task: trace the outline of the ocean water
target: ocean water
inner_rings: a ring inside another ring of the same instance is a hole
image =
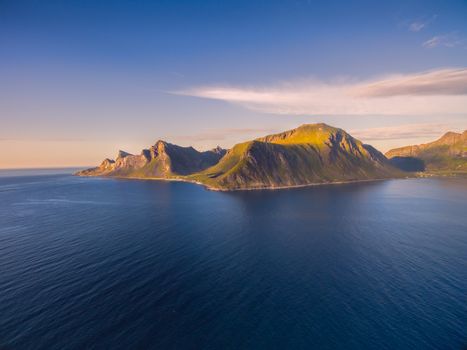
[[[412,179],[270,191],[258,191],[223,193],[208,191],[197,185],[185,183],[73,177],[67,174],[25,172],[0,176],[0,349],[465,349],[467,342],[467,179]]]

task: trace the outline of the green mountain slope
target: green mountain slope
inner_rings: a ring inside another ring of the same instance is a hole
[[[178,178],[190,174],[198,172],[217,163],[221,157],[225,154],[225,150],[218,148],[210,151],[200,152],[191,147],[183,147],[175,145],[159,140],[156,144],[148,149],[144,149],[139,155],[134,155],[120,151],[115,161],[110,159],[105,159],[98,167],[81,171],[75,174],[81,176],[103,176],[126,177],[151,178],[159,178],[163,179]]]
[[[377,179],[404,176],[400,171],[391,166],[383,154],[372,147],[361,143],[342,130],[323,124],[310,124],[285,132],[268,136],[236,145],[215,165],[197,174],[192,175],[187,178],[203,183],[212,189],[232,190],[236,189],[273,188],[335,182]]]
[[[387,152],[386,155],[390,160],[392,164],[406,171],[425,171],[435,173],[467,173],[467,130],[461,133],[448,132],[439,139],[433,142],[425,144],[409,146],[394,149]]]
[[[381,179],[406,176],[406,174],[392,166],[384,155],[369,145],[365,145],[342,130],[323,124],[308,124],[295,129],[238,144],[227,152],[219,148],[205,152],[199,152],[191,147],[182,147],[160,141],[150,148],[144,150],[138,155],[133,155],[120,151],[116,160],[106,159],[98,167],[78,172],[77,175],[86,176],[108,176],[138,178],[177,179],[199,183],[216,190],[229,190],[267,188],[276,188],[326,183]]]

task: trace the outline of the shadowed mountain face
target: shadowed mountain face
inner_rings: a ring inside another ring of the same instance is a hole
[[[424,161],[418,158],[412,157],[402,157],[396,156],[390,159],[390,163],[396,167],[404,171],[411,172],[422,172],[426,170],[425,164]]]
[[[134,155],[120,151],[115,161],[110,159],[105,159],[98,167],[81,171],[76,175],[85,176],[104,176],[127,177],[156,178],[163,178],[167,179],[186,175],[198,172],[217,163],[226,151],[220,148],[204,152],[200,152],[191,147],[182,147],[162,141],[158,141],[155,145],[143,150],[140,155]]]
[[[82,171],[76,174],[86,176],[109,176],[168,179],[180,179],[200,183],[212,189],[227,190],[266,188],[274,188],[338,182],[379,179],[405,176],[402,172],[391,165],[384,155],[369,145],[365,145],[342,130],[323,124],[309,124],[289,131],[238,144],[227,152],[219,148],[205,152],[199,152],[191,147],[182,147],[159,141],[149,149],[143,150],[140,155],[132,155],[121,151],[115,161],[106,158],[99,167]]]
[[[234,146],[216,165],[189,177],[215,189],[237,189],[272,188],[347,181],[378,179],[402,176],[401,172],[392,167],[384,155],[372,147],[361,143],[341,129],[334,128],[324,124],[310,124],[285,132],[268,136]]]
[[[403,147],[394,149],[387,152],[386,155],[390,160],[392,164],[404,170],[409,171],[445,172],[460,173],[467,173],[467,131],[461,133],[448,132],[439,139],[433,142],[425,144]]]

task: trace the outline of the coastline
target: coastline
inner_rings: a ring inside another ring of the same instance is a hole
[[[141,180],[157,181],[180,182],[190,183],[199,185],[210,191],[223,192],[253,191],[267,190],[268,191],[301,188],[317,186],[332,185],[339,185],[357,183],[373,182],[397,179],[423,178],[423,176],[416,175],[412,176],[398,177],[382,178],[372,179],[354,180],[344,181],[322,182],[310,183],[298,185],[280,186],[238,188],[230,189],[213,187],[201,182],[183,178],[167,178],[145,177],[108,176],[78,175],[74,174],[72,176],[87,177],[92,177],[109,178],[118,179]]]

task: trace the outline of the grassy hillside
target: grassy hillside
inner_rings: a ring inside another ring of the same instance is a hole
[[[106,158],[99,167],[79,172],[78,175],[89,176],[107,176],[169,179],[179,179],[201,183],[212,189],[223,190],[266,188],[275,188],[325,183],[379,179],[406,176],[402,172],[391,165],[384,155],[369,145],[365,145],[342,130],[323,124],[307,124],[295,129],[245,142],[236,145],[226,153],[220,149],[200,153],[191,147],[182,147],[160,141],[150,148],[142,151],[141,155],[132,155],[121,151],[115,161]]]
[[[309,124],[286,132],[268,136],[234,146],[217,164],[197,174],[188,177],[212,188],[229,190],[236,189],[269,188],[306,185],[309,184],[376,179],[403,176],[401,172],[392,167],[384,156],[372,147],[364,145],[341,129],[334,128],[324,124]]]
[[[461,133],[448,132],[439,139],[433,142],[425,144],[402,147],[388,151],[386,155],[394,165],[406,170],[413,171],[424,171],[434,173],[467,173],[467,130]],[[417,161],[419,167],[412,167]]]

